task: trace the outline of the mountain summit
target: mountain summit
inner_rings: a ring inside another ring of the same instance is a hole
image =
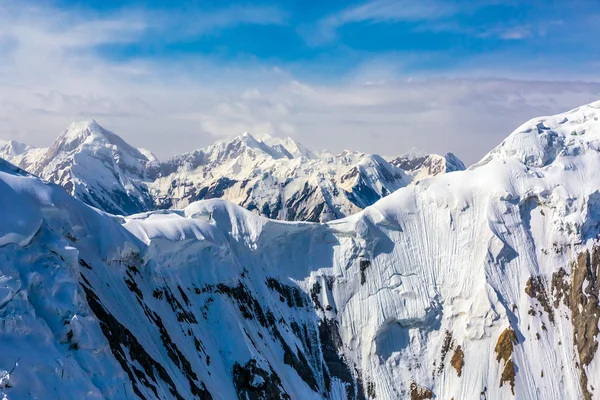
[[[221,198],[226,199],[264,216],[275,219],[313,221],[326,221],[343,217],[357,212],[399,188],[410,184],[416,179],[465,168],[461,163],[447,163],[443,157],[432,155],[421,161],[406,159],[401,167],[379,156],[347,151],[337,155],[326,154],[319,156],[291,138],[281,139],[266,135],[255,137],[247,132],[235,138],[218,142],[205,148],[176,156],[164,161],[158,160],[145,150],[141,151],[131,146],[118,136],[92,120],[74,123],[47,149],[37,149],[21,144],[6,144],[0,147],[0,156],[28,171],[65,188],[67,192],[89,204],[110,213],[124,215],[159,209],[182,208],[200,199]]]
[[[103,128],[93,120],[71,124],[42,155],[39,159],[29,166],[21,166],[32,173],[64,187],[68,193],[95,207],[114,214],[129,214],[153,208],[153,200],[147,193],[142,178],[147,159],[141,152],[129,145],[117,135]]]

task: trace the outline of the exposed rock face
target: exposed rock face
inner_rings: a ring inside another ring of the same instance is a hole
[[[505,363],[510,359],[513,353],[514,346],[517,344],[517,339],[516,332],[510,327],[505,330],[502,333],[499,337],[494,350],[497,356],[497,361],[499,362],[503,359]]]
[[[560,267],[557,271],[552,274],[552,295],[554,299],[553,306],[554,304],[554,308],[558,308],[561,302],[561,300],[566,307],[570,307],[570,283],[568,279],[568,276],[564,268]]]
[[[598,323],[600,318],[598,274],[600,270],[600,247],[593,247],[592,251],[586,251],[579,254],[576,262],[572,264],[571,273],[570,301],[573,329],[573,339],[578,351],[581,373],[581,385],[585,399],[592,399],[592,395],[588,386],[588,377],[585,369],[593,360],[598,348],[598,342],[597,337],[599,332]]]
[[[257,400],[268,399],[276,399],[289,400],[290,396],[285,391],[281,384],[280,378],[273,372],[269,372],[262,369],[256,365],[256,360],[252,359],[243,367],[236,363],[233,369],[233,379],[239,399]]]
[[[515,393],[514,389],[515,385],[515,379],[516,371],[515,366],[512,360],[508,360],[505,364],[501,377],[500,382],[500,388],[504,383],[508,383],[510,385],[513,396]]]
[[[550,322],[554,323],[554,312],[550,305],[548,296],[544,280],[540,275],[535,277],[530,277],[527,282],[525,290],[528,296],[537,300],[543,309],[547,314]]]
[[[497,362],[505,361],[500,380],[500,387],[502,387],[504,383],[508,383],[510,385],[512,394],[514,395],[515,377],[516,372],[514,363],[512,359],[514,348],[518,341],[516,333],[513,329],[509,327],[500,335],[497,342],[494,350],[497,356]]]
[[[432,391],[428,388],[422,387],[417,384],[413,382],[411,385],[411,390],[410,392],[411,400],[417,400],[432,399],[434,395]]]
[[[459,377],[462,375],[462,371],[464,366],[464,353],[460,345],[458,346],[457,346],[455,350],[451,360],[451,364],[455,369]]]

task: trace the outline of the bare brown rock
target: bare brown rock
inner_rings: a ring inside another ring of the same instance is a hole
[[[500,384],[501,388],[505,382],[511,384],[511,391],[514,396],[515,366],[511,359],[514,347],[518,342],[516,332],[509,326],[499,337],[495,349],[497,356],[497,361],[500,363],[503,359],[505,363],[503,371],[501,375]]]
[[[463,367],[464,367],[464,353],[460,345],[459,344],[455,350],[450,362],[451,362],[451,364],[456,370],[459,377],[461,376]]]
[[[417,400],[432,399],[433,397],[433,392],[429,389],[428,388],[419,386],[417,383],[413,382],[410,387],[411,391],[411,400]]]
[[[512,354],[514,345],[517,344],[517,337],[516,333],[513,329],[509,327],[502,333],[498,339],[497,343],[495,347],[495,351],[497,355],[497,361],[503,360],[506,362],[508,362]]]
[[[600,264],[600,249],[595,246],[592,252],[587,251],[579,253],[576,262],[572,265],[571,274],[571,284],[569,301],[571,310],[574,343],[576,344],[579,357],[581,371],[580,382],[585,400],[591,400],[592,396],[587,387],[588,381],[585,368],[593,359],[598,347],[597,336],[599,332],[598,325],[600,317],[598,276]]]
[[[515,382],[515,366],[512,360],[508,360],[505,365],[504,369],[502,373],[500,383],[500,387],[502,387],[504,383],[509,383],[511,387],[511,391],[513,395],[515,394],[514,390]]]

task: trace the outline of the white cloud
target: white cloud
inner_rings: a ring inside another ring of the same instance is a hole
[[[219,64],[200,58],[156,61],[140,60],[118,62],[102,57],[94,51],[94,45],[135,39],[153,25],[140,14],[119,14],[113,17],[68,15],[56,10],[23,10],[16,16],[5,9],[0,15],[0,102],[0,138],[18,140],[37,145],[49,145],[68,124],[76,119],[93,118],[137,146],[148,148],[162,157],[204,146],[219,138],[236,135],[244,131],[292,136],[314,149],[340,151],[344,148],[387,154],[401,153],[413,147],[429,152],[453,151],[470,163],[480,158],[525,120],[539,115],[559,112],[600,98],[600,84],[581,82],[553,82],[533,81],[530,76],[517,80],[416,78],[409,82],[393,70],[386,70],[382,80],[382,64],[361,67],[346,80],[341,78],[326,84],[317,84],[293,76],[283,67],[250,62],[242,65]]]
[[[346,23],[372,21],[380,22],[393,21],[411,21],[434,20],[451,16],[459,12],[460,9],[457,4],[452,1],[424,0],[417,1],[413,0],[373,0],[365,3],[347,8],[339,13],[328,18],[331,24],[338,26]]]
[[[499,27],[491,28],[477,34],[477,36],[484,38],[489,37],[494,37],[506,40],[520,40],[525,39],[532,36],[532,29],[528,26],[512,26],[508,27]],[[538,34],[540,31],[538,28]]]
[[[455,14],[459,9],[453,1],[441,2],[437,0],[372,0],[360,4],[351,6],[322,19],[314,26],[301,28],[301,32],[309,44],[316,45],[331,41],[335,38],[337,29],[347,24],[362,22],[387,22],[408,21],[412,22],[425,21],[435,21]]]
[[[469,15],[486,6],[499,3],[499,0],[481,0],[471,3],[466,3],[454,0],[370,0],[359,4],[347,7],[320,20],[316,27],[301,29],[302,33],[309,44],[318,45],[335,40],[337,29],[348,24],[365,22],[369,23],[391,23],[400,22],[419,23],[414,29],[418,31],[462,31],[466,28],[451,22],[451,18],[460,15]]]

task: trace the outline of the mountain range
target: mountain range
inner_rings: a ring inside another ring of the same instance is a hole
[[[233,139],[219,142],[205,148],[160,161],[149,152],[135,148],[94,121],[72,123],[49,148],[38,148],[12,141],[0,143],[0,157],[42,178],[64,187],[68,193],[88,204],[113,214],[127,215],[161,209],[182,208],[200,199],[223,198],[269,218],[282,220],[322,222],[341,218],[357,212],[392,192],[419,179],[465,168],[463,163],[450,152],[445,156],[432,155],[395,157],[388,160],[381,156],[348,151],[335,155],[326,152],[317,154],[290,138],[280,139],[264,135],[257,139],[247,132]]]
[[[517,129],[472,167],[405,185],[360,211],[344,218],[321,223],[272,220],[224,199],[204,199],[178,209],[158,210],[129,215],[114,215],[90,206],[53,184],[0,159],[0,350],[0,391],[5,398],[177,399],[594,399],[600,387],[598,344],[600,309],[600,105],[599,101],[559,115],[531,119]],[[143,152],[124,146],[116,137],[106,136],[106,150],[98,150],[98,163],[118,166],[124,188],[139,175],[137,160],[149,159]],[[77,181],[89,171],[78,164],[77,152],[72,158],[43,156],[32,170],[52,162],[59,170],[57,182]],[[44,154],[61,154],[81,146],[67,133]],[[210,155],[212,161],[233,150],[224,142]],[[201,151],[184,163],[209,164]],[[132,204],[145,204],[142,190]]]

